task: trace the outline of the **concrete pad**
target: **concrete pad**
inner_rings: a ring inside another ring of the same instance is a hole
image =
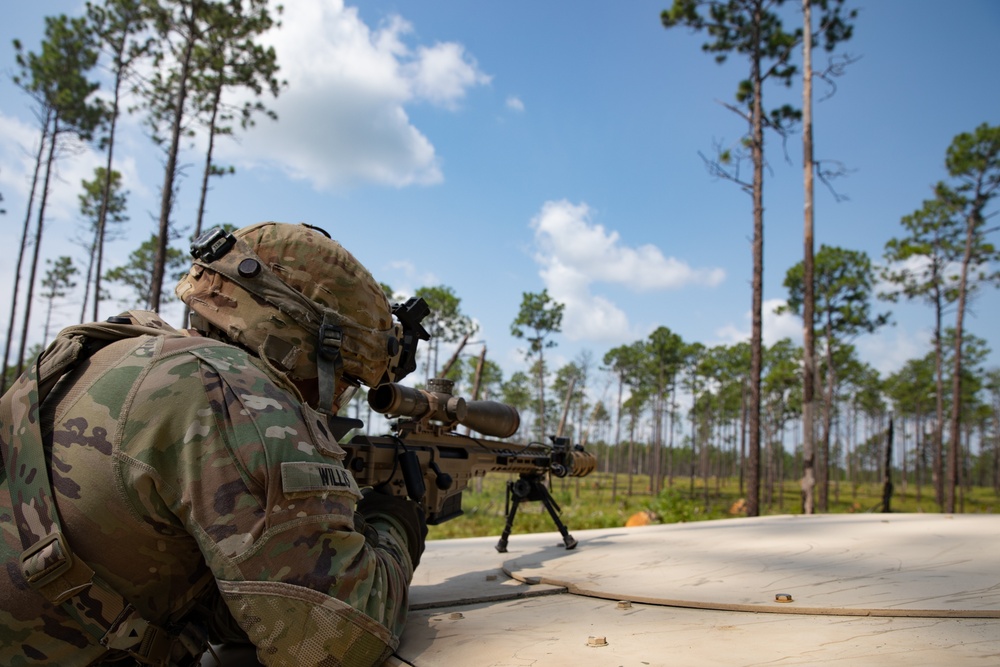
[[[589,531],[570,529],[580,546],[567,552],[558,533],[512,535],[505,554],[496,553],[497,537],[429,541],[411,588],[411,610],[402,642],[388,667],[557,667],[754,665],[869,665],[909,667],[916,665],[1000,665],[1000,515],[867,514],[769,517]],[[234,650],[220,653],[221,665],[257,665],[251,653]],[[790,596],[791,602],[775,601],[778,594]]]
[[[1000,664],[1000,625],[993,619],[906,618],[769,614],[667,607],[634,603],[628,609],[619,609],[617,602],[568,594],[412,612],[399,650],[389,665],[423,667],[583,667],[650,666],[654,667],[761,666],[863,666],[895,667],[934,666],[962,667]]]
[[[967,617],[1000,618],[1000,517],[991,515],[868,515],[771,516],[767,517],[575,533],[580,545],[573,553],[550,547],[514,557],[503,566],[517,580],[563,586],[575,594],[676,606],[802,614]]]

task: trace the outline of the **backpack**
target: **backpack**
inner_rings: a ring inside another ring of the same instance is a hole
[[[148,622],[139,615],[135,608],[98,576],[85,562],[74,556],[64,535],[55,506],[44,453],[40,421],[40,407],[58,380],[74,369],[78,364],[109,344],[120,340],[147,335],[182,335],[153,312],[129,311],[108,321],[83,324],[63,329],[31,366],[0,399],[0,480],[7,476],[14,518],[24,551],[20,558],[21,573],[31,587],[78,622],[96,644],[110,650],[124,651],[143,664],[168,665],[175,642],[180,641],[190,654],[200,654],[208,644],[204,634],[190,626],[178,636]]]

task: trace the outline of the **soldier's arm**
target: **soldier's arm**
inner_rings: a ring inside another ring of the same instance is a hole
[[[346,664],[377,664],[395,648],[405,620],[408,584],[412,576],[412,535],[392,511],[373,513],[367,522],[378,532],[368,536],[356,529],[355,506],[362,495],[341,462],[342,451],[327,430],[324,416],[300,405],[234,348],[213,347],[180,357],[163,363],[145,380],[130,409],[126,474],[156,476],[155,494],[136,494],[132,502],[144,505],[140,510],[156,515],[162,502],[195,538],[233,616],[257,647],[259,659],[266,664],[294,660],[297,665],[315,665],[332,657]],[[169,424],[159,416],[170,414]]]

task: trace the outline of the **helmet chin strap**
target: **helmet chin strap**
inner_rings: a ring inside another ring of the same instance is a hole
[[[317,361],[318,388],[319,392],[318,409],[331,414],[335,414],[333,409],[336,387],[342,375],[343,369],[343,361],[341,350],[343,339],[343,331],[341,327],[334,323],[331,311],[323,311],[323,321],[318,330]]]

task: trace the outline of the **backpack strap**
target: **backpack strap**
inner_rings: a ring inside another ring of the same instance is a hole
[[[66,328],[0,399],[0,470],[6,469],[14,520],[24,549],[20,558],[21,573],[30,586],[54,605],[60,607],[81,626],[96,643],[110,650],[124,650],[144,664],[161,664],[172,640],[166,631],[145,621],[131,604],[93,571],[84,561],[74,556],[65,536],[55,507],[40,425],[40,406],[56,382],[80,362],[111,342],[143,335],[163,335],[177,332],[156,316],[151,318],[143,314],[141,324],[126,316],[111,318],[108,323],[93,323]]]

